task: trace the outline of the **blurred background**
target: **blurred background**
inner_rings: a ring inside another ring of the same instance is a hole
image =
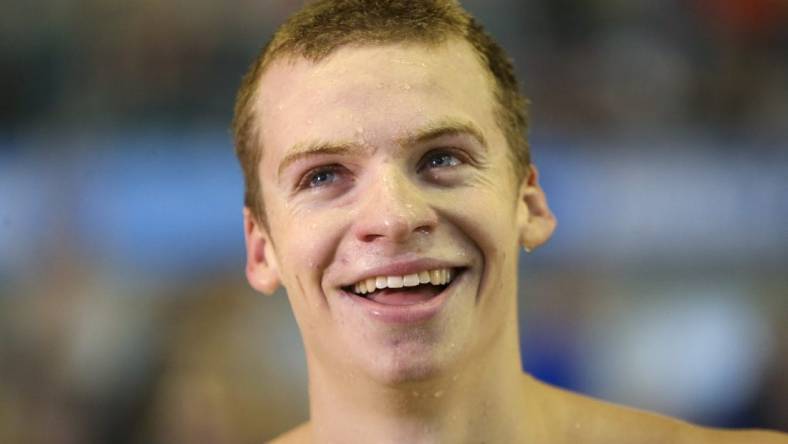
[[[307,418],[305,362],[298,332],[283,292],[271,298],[255,294],[245,282],[241,216],[242,182],[228,130],[236,88],[243,73],[275,27],[303,1],[188,1],[13,0],[2,3],[0,17],[0,443],[258,443]],[[788,3],[782,0],[520,0],[516,1],[466,0],[465,4],[513,56],[531,104],[531,146],[560,225],[550,245],[522,258],[520,287],[524,367],[543,380],[599,397],[716,426],[788,429],[788,198]]]

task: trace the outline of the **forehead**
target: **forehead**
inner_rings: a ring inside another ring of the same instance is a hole
[[[269,65],[261,80],[255,104],[262,145],[265,151],[263,158],[275,162],[288,148],[308,140],[332,141],[363,138],[364,143],[378,146],[400,138],[410,131],[438,120],[451,120],[471,122],[482,130],[487,140],[495,140],[497,127],[493,114],[492,78],[468,43],[457,38],[438,45],[409,44],[373,45],[341,48],[319,62],[313,63],[302,58],[282,58]],[[263,170],[269,162],[264,161]]]

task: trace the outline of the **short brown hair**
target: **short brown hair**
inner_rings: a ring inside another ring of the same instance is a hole
[[[262,148],[259,144],[259,124],[255,123],[255,110],[254,103],[262,74],[271,61],[283,56],[302,57],[312,62],[318,62],[340,47],[348,45],[381,44],[408,42],[439,44],[451,37],[460,37],[470,44],[494,80],[494,95],[496,99],[496,119],[507,140],[516,175],[520,178],[527,172],[530,156],[526,135],[527,128],[526,99],[521,95],[512,64],[503,49],[488,35],[480,24],[454,0],[318,0],[308,4],[288,19],[277,31],[252,64],[242,81],[236,100],[233,127],[236,154],[243,170],[245,182],[244,202],[258,221],[266,223],[258,172],[258,167],[262,154]]]

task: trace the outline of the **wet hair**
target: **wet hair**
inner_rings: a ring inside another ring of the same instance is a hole
[[[249,68],[243,79],[236,98],[232,128],[236,153],[243,171],[245,183],[244,203],[258,222],[266,223],[258,170],[263,150],[259,139],[260,124],[255,105],[260,79],[267,67],[275,60],[286,57],[301,57],[314,63],[321,61],[337,49],[344,46],[407,43],[438,45],[453,37],[463,39],[470,44],[482,64],[492,76],[495,102],[495,117],[509,145],[510,155],[516,176],[520,179],[527,173],[530,162],[529,148],[526,136],[527,126],[526,100],[520,92],[512,63],[504,51],[472,16],[454,0],[318,0],[309,3],[282,24]]]

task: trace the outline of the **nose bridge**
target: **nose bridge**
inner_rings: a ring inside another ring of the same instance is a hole
[[[356,225],[356,234],[359,239],[365,241],[371,241],[382,238],[398,242],[404,241],[414,233],[419,231],[428,232],[434,228],[437,220],[437,216],[429,204],[424,193],[408,175],[394,164],[389,163],[382,166],[377,174],[372,177]]]

